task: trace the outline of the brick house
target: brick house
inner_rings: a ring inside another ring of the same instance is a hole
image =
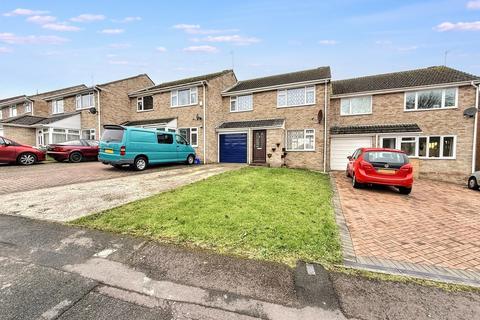
[[[125,121],[130,117],[130,113],[128,92],[151,85],[154,83],[145,73],[137,76],[88,87],[84,85],[77,86],[29,97],[22,96],[26,103],[31,101],[30,112],[5,119],[0,122],[4,136],[13,140],[30,145],[43,145],[81,138],[87,139],[99,139],[102,129],[102,125],[106,123],[120,123]]]
[[[217,111],[221,109],[222,100],[221,92],[235,84],[237,80],[232,70],[223,71],[174,81],[166,82],[139,90],[130,93],[130,118],[121,125],[177,131],[195,148],[198,158],[207,163],[216,162],[215,144],[209,142],[215,138],[213,120]]]
[[[480,82],[478,77],[448,67],[441,66],[421,69],[362,77],[332,82],[332,92],[329,113],[329,170],[344,170],[347,164],[347,157],[358,147],[384,147],[401,149],[409,155],[421,176],[441,180],[465,182],[465,178],[475,168],[477,144],[475,140],[477,117],[464,113],[467,109],[478,106],[478,90],[475,86]]]
[[[221,108],[214,111],[215,116],[209,120],[214,122],[211,127],[215,128],[215,138],[208,141],[213,147],[209,149],[216,151],[215,159],[219,162],[243,162],[253,164],[263,164],[274,166],[302,167],[320,170],[324,169],[326,165],[324,155],[325,127],[326,123],[324,117],[329,101],[329,90],[331,75],[329,67],[322,67],[313,69],[241,81],[222,93],[222,101]]]

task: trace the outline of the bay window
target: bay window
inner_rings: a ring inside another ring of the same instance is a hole
[[[79,110],[94,107],[95,105],[94,93],[92,92],[93,93],[81,94],[76,95],[76,110]]]
[[[435,89],[419,91],[405,92],[405,111],[422,110],[434,109],[449,108],[453,108],[457,107],[458,88],[447,88],[443,89]]]
[[[245,95],[241,96],[234,96],[230,98],[230,111],[232,112],[236,112],[249,111],[253,110],[253,96],[251,95]]]
[[[372,114],[372,96],[363,96],[363,97],[341,98],[341,106],[340,113],[342,116],[353,115]]]
[[[381,147],[401,150],[405,152],[408,156],[429,159],[455,159],[456,155],[456,136],[423,136],[419,137],[381,137]]]
[[[287,151],[315,151],[315,129],[305,129],[303,130],[287,130],[286,137],[287,143]]]
[[[54,100],[51,102],[52,106],[52,114],[56,114],[63,113],[64,111],[64,103],[63,99],[59,99],[61,100]]]
[[[315,86],[309,86],[305,87],[295,88],[290,89],[278,90],[277,93],[277,107],[283,107],[302,106],[315,104]]]
[[[194,87],[186,89],[176,90],[171,91],[171,107],[178,107],[185,106],[194,105],[198,103],[198,92],[197,87]]]

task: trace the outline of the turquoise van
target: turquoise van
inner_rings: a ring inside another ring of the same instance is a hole
[[[151,129],[146,129],[134,127],[129,127],[117,125],[104,125],[104,131],[99,146],[99,159],[102,163],[112,165],[119,168],[125,165],[129,165],[139,171],[145,170],[149,164],[184,162],[190,165],[194,164],[195,160],[195,150],[182,136],[175,133]]]

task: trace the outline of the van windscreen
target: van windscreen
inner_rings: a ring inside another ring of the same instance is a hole
[[[102,136],[101,140],[105,142],[120,142],[123,140],[124,130],[122,129],[105,129]]]

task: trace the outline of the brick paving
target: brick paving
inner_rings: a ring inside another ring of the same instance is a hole
[[[41,189],[84,182],[95,181],[116,178],[138,174],[150,173],[162,170],[178,167],[173,165],[165,165],[153,167],[141,172],[137,172],[127,168],[121,170],[93,161],[94,162],[70,163],[44,163],[26,167],[15,165],[0,165],[0,195],[10,193]]]
[[[342,235],[342,242],[347,250],[343,256],[355,256],[358,263],[415,270],[419,272],[429,272],[454,276],[461,276],[476,280],[480,272],[480,192],[469,190],[463,186],[427,180],[416,180],[412,193],[408,196],[400,195],[395,189],[387,187],[369,187],[362,189],[352,189],[351,180],[339,172],[332,175],[336,182],[336,190],[344,220]],[[342,219],[337,215],[337,220],[342,231]],[[350,237],[351,244],[347,243]]]

